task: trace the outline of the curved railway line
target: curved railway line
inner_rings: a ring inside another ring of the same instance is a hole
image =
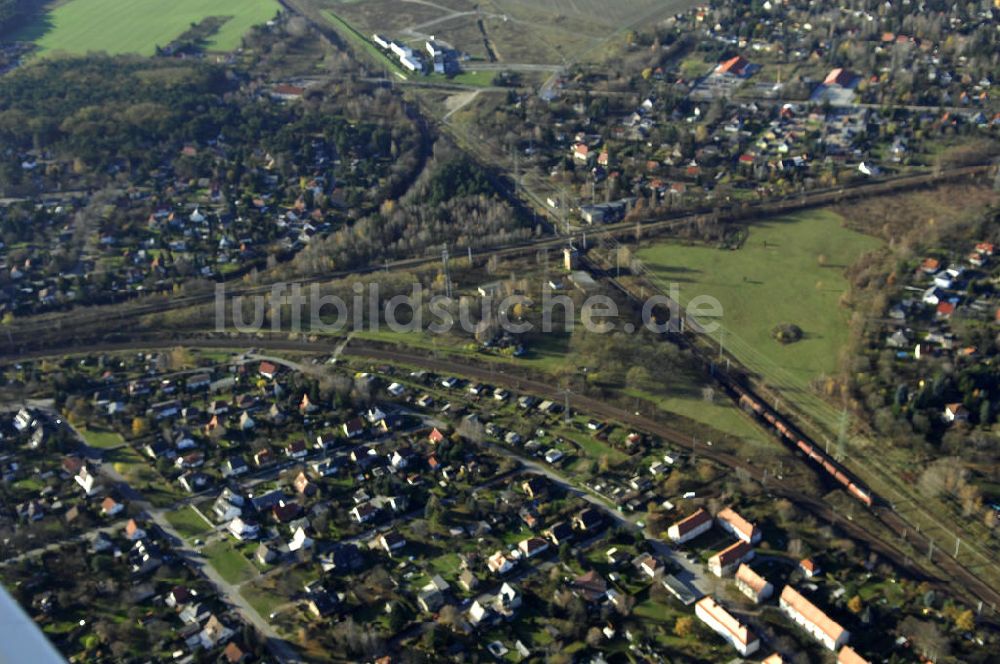
[[[735,358],[730,358],[732,369],[727,372],[715,367],[714,357],[715,349],[698,342],[706,338],[690,327],[685,333],[673,328],[670,333],[670,340],[691,351],[701,362],[711,377],[721,386],[737,405],[781,442],[796,452],[803,454],[805,459],[867,508],[876,519],[895,536],[908,542],[915,550],[928,552],[928,558],[952,579],[961,583],[960,588],[995,611],[1000,599],[1000,593],[975,573],[963,565],[954,557],[939,549],[935,553],[933,540],[913,526],[894,510],[890,502],[882,499],[859,479],[857,475],[824,451],[823,447],[810,438],[785,415],[768,405],[766,400],[755,392],[747,376],[752,375],[741,367]],[[597,278],[602,278],[634,303],[642,304],[642,296],[611,275],[610,266],[599,264],[585,257],[581,263]],[[813,501],[808,497],[796,495],[795,501]],[[685,315],[683,306],[676,302],[681,315]]]
[[[967,600],[995,607],[1000,600],[998,592],[943,551],[936,552],[933,561],[943,574],[938,576],[930,575],[894,543],[838,511],[816,496],[784,486],[766,475],[766,469],[732,454],[712,447],[698,446],[690,436],[657,420],[592,397],[575,395],[572,402],[577,410],[626,425],[734,469],[740,469],[765,486],[770,495],[787,498],[819,519],[837,527],[852,538],[862,542],[914,578],[927,581]],[[305,352],[323,354],[335,352],[341,345],[340,340],[318,341],[265,338],[249,336],[235,338],[181,337],[158,336],[121,343],[97,343],[33,351],[25,354],[0,353],[0,359],[21,360],[71,354],[136,351],[184,346],[230,350],[242,347],[251,347],[275,351]],[[449,359],[433,357],[410,350],[404,351],[355,340],[341,350],[341,354],[357,358],[416,367],[444,374],[451,374],[544,397],[559,393],[559,387],[534,377]],[[887,506],[877,503],[870,512],[892,535],[905,540],[917,550],[926,549],[930,542],[917,533]]]
[[[701,209],[641,222],[623,222],[593,228],[595,233],[605,237],[623,237],[639,233],[646,236],[707,221],[746,222],[814,207],[820,207],[854,199],[925,187],[951,180],[979,177],[988,174],[993,167],[989,163],[952,169],[939,175],[931,174],[908,175],[842,188],[823,189],[739,208]],[[0,338],[0,344],[6,342],[5,348],[28,350],[73,339],[74,332],[84,327],[117,318],[124,327],[129,319],[213,303],[215,296],[214,292],[180,295],[157,294],[115,305],[107,305],[28,317],[8,325],[6,339]],[[440,261],[440,256],[426,256],[370,265],[348,270],[330,272],[294,280],[300,284],[307,285],[386,271],[407,271],[435,265]],[[508,258],[527,255],[537,251],[560,249],[566,245],[567,237],[549,236],[532,240],[480,250],[475,254]],[[227,297],[268,293],[275,281],[261,286],[227,289]]]

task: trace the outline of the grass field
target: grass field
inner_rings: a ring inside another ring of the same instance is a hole
[[[134,0],[68,0],[42,15],[32,24],[11,35],[12,39],[35,42],[43,52],[65,52],[79,54],[94,51],[104,51],[112,54],[129,53],[152,55],[157,45],[164,46],[187,30],[191,24],[210,16],[226,16],[231,17],[208,43],[209,50],[228,51],[239,47],[243,35],[252,27],[266,22],[274,17],[280,6],[275,0]]]
[[[434,35],[476,59],[486,60],[487,52],[478,20],[482,19],[484,29],[500,62],[517,63],[561,64],[592,53],[601,54],[606,39],[616,39],[635,26],[665,18],[696,4],[693,0],[620,0],[614,3],[591,0],[454,0],[445,3],[415,2],[404,0],[306,0],[310,6],[335,13],[365,36],[378,32],[422,47],[423,37]]]
[[[681,301],[685,304],[698,294],[717,297],[723,308],[724,341],[726,348],[753,369],[762,372],[775,386],[801,388],[806,382],[837,369],[839,351],[847,340],[849,312],[838,304],[848,286],[843,271],[866,252],[879,247],[879,240],[843,228],[841,218],[832,212],[820,209],[754,225],[743,248],[727,253],[715,248],[664,242],[639,251],[639,257],[663,284],[678,283]],[[771,338],[772,328],[781,323],[792,323],[803,329],[803,339],[785,346]]]
[[[286,598],[281,596],[270,590],[259,587],[254,584],[247,584],[240,588],[240,593],[247,601],[263,618],[268,619],[271,613],[290,601]]]
[[[663,411],[677,414],[726,434],[765,443],[769,441],[766,435],[744,415],[726,397],[717,394],[710,403],[700,396],[684,394],[666,396],[644,392],[639,390],[625,389],[626,394],[647,400],[655,404]]]
[[[350,23],[331,11],[322,11],[324,17],[334,26],[338,33],[353,44],[369,54],[372,59],[386,67],[390,71],[407,79],[409,73],[404,70],[398,62],[386,54]]]
[[[229,541],[224,540],[204,546],[203,552],[209,562],[224,580],[233,584],[240,584],[257,576],[257,571],[250,562],[239,552],[235,549]]]
[[[115,471],[121,474],[124,480],[134,489],[142,493],[147,500],[158,506],[167,506],[181,497],[180,489],[170,484],[162,477],[145,457],[128,445],[124,445],[105,452],[103,458],[106,463],[111,463]]]
[[[521,358],[509,358],[467,349],[444,339],[435,342],[430,334],[396,333],[388,330],[357,332],[356,338],[395,344],[402,346],[436,351],[442,357],[451,356],[457,359],[472,358],[502,366],[509,365],[556,375],[562,367],[580,360],[570,349],[570,333],[537,334],[530,339],[526,354]],[[669,394],[657,394],[627,389],[623,390],[624,394],[649,401],[667,413],[674,413],[727,434],[760,442],[768,442],[768,438],[726,399],[719,395],[711,402],[706,402],[701,393],[702,385],[698,377],[690,375],[674,375],[666,388]]]
[[[115,448],[124,444],[124,440],[121,435],[115,432],[102,429],[82,429],[80,432],[89,446],[104,449],[110,449]]]
[[[187,506],[177,510],[165,513],[165,517],[184,539],[191,539],[206,533],[213,527],[207,522],[191,507]]]

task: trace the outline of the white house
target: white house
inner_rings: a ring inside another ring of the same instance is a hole
[[[292,539],[288,544],[289,551],[295,552],[301,549],[310,549],[313,545],[313,540],[306,535],[305,530],[300,526],[295,532]]]
[[[785,586],[780,596],[779,605],[782,611],[828,649],[834,651],[846,644],[850,638],[850,633],[790,586]]]
[[[739,565],[752,559],[754,555],[753,549],[749,543],[740,540],[720,551],[711,557],[708,562],[708,568],[715,575],[720,577],[725,576],[733,572]]]
[[[256,539],[259,535],[259,527],[257,524],[243,520],[240,516],[231,521],[228,527],[229,532],[238,540],[242,541]]]
[[[13,422],[14,427],[18,432],[22,432],[29,428],[34,421],[34,418],[27,409],[22,407],[15,416]]]
[[[80,468],[80,470],[74,479],[83,489],[86,495],[89,496],[93,495],[96,491],[96,478],[89,471],[85,465]]]
[[[726,507],[716,515],[716,522],[721,528],[743,541],[752,544],[758,543],[762,535],[756,525],[748,521],[730,507]]]
[[[683,543],[697,537],[710,529],[713,524],[713,519],[709,513],[703,508],[699,508],[696,512],[673,524],[667,529],[668,537],[673,541],[679,543]]]
[[[924,291],[922,297],[922,302],[929,305],[936,306],[942,301],[946,294],[939,288],[935,286],[932,286]]]
[[[946,406],[943,413],[943,420],[948,423],[952,423],[958,421],[967,421],[969,417],[968,410],[960,403],[953,403]]]
[[[737,570],[735,577],[737,589],[742,593],[758,604],[767,599],[773,594],[773,585],[762,576],[757,573],[746,564],[741,564]]]
[[[501,551],[498,551],[489,557],[487,562],[487,566],[491,573],[499,575],[507,573],[514,567],[514,563]]]
[[[750,629],[722,607],[709,595],[696,602],[695,611],[698,618],[733,646],[743,657],[747,657],[758,650],[760,645],[759,639]]]

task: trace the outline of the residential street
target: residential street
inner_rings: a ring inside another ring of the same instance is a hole
[[[297,664],[303,661],[292,646],[278,635],[273,626],[252,607],[239,592],[238,586],[229,583],[222,578],[202,554],[187,547],[184,540],[165,517],[167,509],[154,507],[142,494],[129,485],[123,476],[114,469],[113,464],[101,462],[96,472],[110,481],[124,498],[141,509],[144,516],[161,528],[170,539],[174,552],[185,560],[192,569],[201,574],[215,585],[224,601],[238,612],[244,620],[255,627],[264,639],[270,652],[281,662],[289,664]],[[89,452],[88,457],[99,451],[89,447],[80,432],[67,422],[66,423],[77,437],[82,447]]]

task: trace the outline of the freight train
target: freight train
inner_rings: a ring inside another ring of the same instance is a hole
[[[713,367],[712,374],[738,403],[740,407],[752,413],[760,420],[771,426],[781,440],[800,450],[851,495],[869,508],[873,506],[874,498],[870,490],[851,475],[848,471],[753,392],[745,387],[736,376],[714,371],[715,359],[708,356],[690,337],[695,331],[693,322],[686,331],[672,336],[673,341],[690,350],[708,366]],[[625,285],[588,259],[581,257],[580,265],[596,278],[603,278],[633,301],[642,304],[642,300]],[[657,324],[663,325],[664,321],[653,311]]]
[[[873,497],[871,491],[850,475],[848,471],[811,440],[799,431],[778,413],[757,396],[734,381],[730,381],[727,387],[737,396],[740,407],[752,413],[758,418],[771,426],[780,438],[801,451],[812,460],[855,498],[870,508],[873,504]]]

